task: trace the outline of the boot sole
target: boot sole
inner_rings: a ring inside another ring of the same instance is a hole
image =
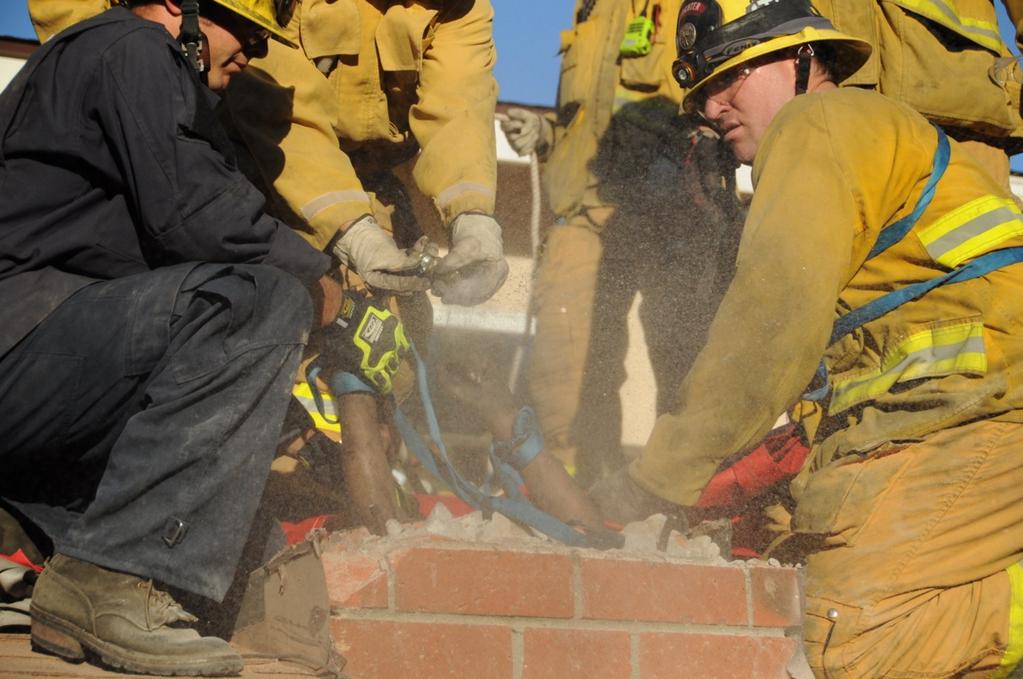
[[[186,660],[176,657],[137,653],[104,641],[86,631],[56,616],[47,613],[32,605],[31,639],[33,648],[61,657],[69,661],[79,663],[86,660],[88,651],[95,654],[104,665],[131,673],[167,676],[221,676],[238,675],[245,666],[240,657]]]

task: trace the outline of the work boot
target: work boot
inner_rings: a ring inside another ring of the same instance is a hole
[[[162,675],[207,676],[238,674],[243,668],[243,660],[223,639],[201,636],[193,629],[176,625],[180,623],[195,623],[198,619],[187,612],[167,593],[156,589],[152,581],[113,571],[61,554],[56,554],[50,559],[35,586],[31,607],[31,635],[34,648],[55,654],[71,661],[83,661],[87,652],[96,655],[103,664],[129,672]]]

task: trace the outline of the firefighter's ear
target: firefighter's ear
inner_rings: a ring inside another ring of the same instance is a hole
[[[181,4],[181,0],[163,0],[164,7],[169,14],[174,17],[180,17],[182,13]]]

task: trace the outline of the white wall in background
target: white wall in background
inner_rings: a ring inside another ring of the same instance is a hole
[[[4,88],[15,75],[24,63],[23,59],[7,57],[0,57],[0,89]]]

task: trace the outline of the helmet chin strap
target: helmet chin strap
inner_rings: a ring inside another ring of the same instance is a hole
[[[195,69],[204,85],[207,84],[210,63],[208,49],[208,42],[206,36],[201,32],[199,22],[199,0],[182,0],[181,5],[182,14],[181,31],[178,38],[184,56]]]
[[[805,44],[800,46],[797,52],[797,64],[795,90],[796,95],[805,94],[809,83],[811,60],[815,53],[811,45]]]

